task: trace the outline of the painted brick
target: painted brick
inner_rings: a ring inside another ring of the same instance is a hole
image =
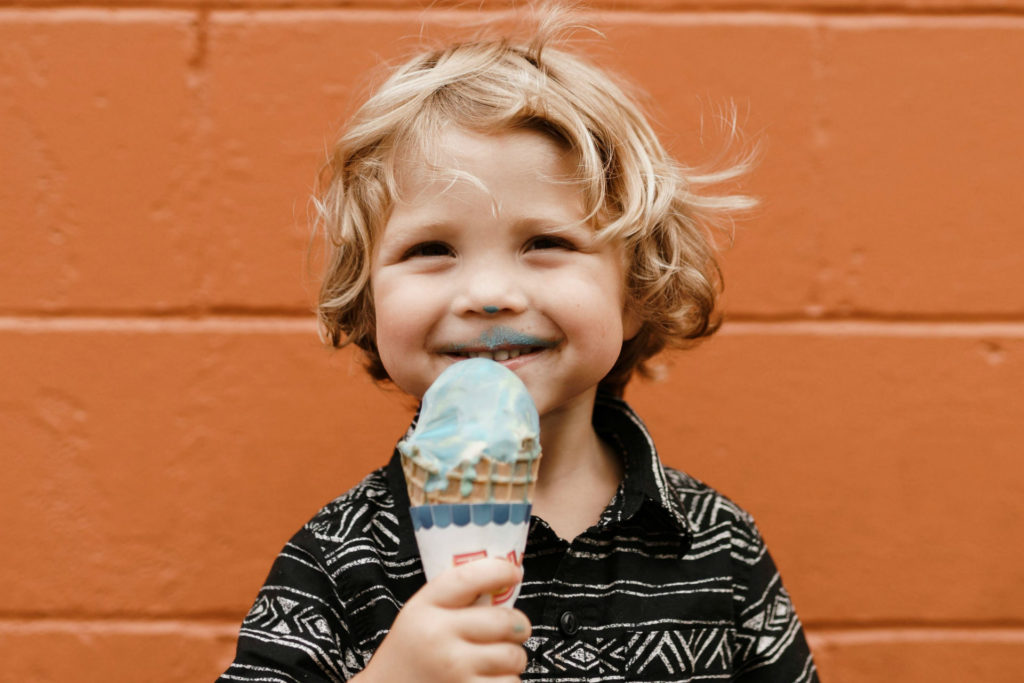
[[[0,508],[0,542],[20,550],[0,566],[0,603],[8,614],[240,615],[247,609],[277,550],[315,510],[385,460],[409,417],[406,399],[372,388],[346,352],[328,355],[305,328],[278,330],[248,323],[236,329],[199,329],[182,322],[179,329],[62,333],[8,331],[0,337],[0,356],[21,359],[7,374],[0,403],[0,451],[9,453],[7,499],[17,503]],[[1024,480],[1019,454],[1024,432],[1015,400],[1024,379],[1024,336],[944,337],[829,333],[783,332],[748,326],[690,354],[676,356],[670,381],[633,387],[630,398],[651,426],[665,460],[717,486],[756,514],[805,620],[824,623],[1001,620],[1016,618],[1024,608],[1024,566],[1019,548],[1005,541],[1024,533],[1016,506]]]
[[[322,152],[374,62],[414,46],[422,15],[412,12],[234,12],[213,14],[207,51],[200,53],[190,17],[181,13],[60,11],[52,22],[24,12],[6,15],[5,60],[19,77],[4,83],[8,156],[2,185],[18,229],[1,237],[6,252],[21,254],[0,285],[0,306],[17,310],[222,308],[305,309],[313,285],[303,286],[307,199]],[[600,20],[611,40],[594,48],[599,61],[618,68],[652,94],[655,111],[674,148],[689,160],[712,156],[720,139],[705,129],[706,148],[695,146],[701,114],[713,119],[715,107],[730,99],[738,104],[744,129],[763,146],[763,162],[748,187],[766,203],[754,221],[740,224],[738,246],[726,256],[730,309],[739,316],[843,313],[1006,315],[1020,310],[1019,288],[1011,287],[1016,250],[1005,248],[1018,207],[1007,186],[1021,157],[1012,147],[1021,136],[1008,112],[1022,94],[1008,71],[1020,58],[1019,21],[989,19],[854,19],[734,14],[605,15]],[[933,140],[939,133],[959,163],[943,165]],[[993,125],[973,126],[975,104],[993,113]],[[956,202],[957,188],[971,188],[972,202]],[[905,136],[903,117],[924,122]],[[127,65],[149,63],[145,74]],[[69,109],[78,127],[66,126]],[[145,94],[159,85],[160,98]]]
[[[1024,341],[1019,337],[941,337],[892,335],[882,326],[846,336],[836,327],[790,335],[773,327],[752,325],[672,360],[671,381],[631,387],[631,400],[650,425],[664,460],[719,488],[755,514],[805,621],[859,623],[1017,619],[1024,610],[1024,550],[1008,540],[1024,533],[1018,502],[1024,486],[1024,469],[1019,456],[1024,437],[1018,397],[1024,378]]]
[[[153,683],[181,683],[212,680],[228,666],[233,655],[238,626],[193,624],[183,622],[155,623],[51,622],[53,621],[0,623],[0,656],[4,663],[0,681],[12,683],[67,683],[109,683],[113,681],[145,681]]]
[[[817,276],[817,225],[807,213],[808,197],[818,181],[810,131],[814,130],[815,26],[810,18],[703,14],[695,15],[677,14],[662,16],[605,14],[608,44],[595,51],[601,61],[649,94],[649,108],[664,140],[683,163],[692,166],[726,166],[756,146],[759,150],[755,170],[738,185],[708,189],[708,193],[744,192],[763,200],[756,212],[735,226],[736,241],[724,258],[729,311],[739,314],[798,314],[803,311]],[[733,106],[742,137],[730,144],[726,122]]]
[[[0,565],[0,601],[4,614],[103,615],[242,614],[247,609],[279,548],[320,507],[386,460],[412,414],[399,394],[376,391],[347,353],[332,355],[320,347],[310,324],[284,333],[260,327],[199,334],[176,332],[160,322],[150,331],[3,334],[0,338],[0,357],[20,359],[16,367],[7,367],[0,395],[0,451],[5,454],[5,499],[17,504],[0,506],[0,546],[19,549]]]
[[[218,183],[208,189],[220,196],[206,202],[213,212],[204,219],[221,264],[207,275],[218,291],[228,291],[232,300],[254,303],[281,302],[282,272],[291,277],[301,256],[301,240],[285,241],[291,226],[301,222],[314,171],[354,99],[367,90],[369,68],[416,48],[424,15],[408,12],[215,13],[210,20],[209,77],[212,152]],[[670,145],[694,165],[710,162],[721,152],[726,138],[716,130],[715,112],[735,101],[743,124],[765,147],[764,161],[751,182],[752,193],[769,199],[755,223],[741,225],[739,246],[729,254],[729,296],[739,311],[801,312],[818,275],[817,224],[807,218],[807,195],[795,189],[813,186],[816,178],[808,131],[813,127],[814,27],[808,18],[758,18],[672,15],[661,17],[607,14],[597,18],[609,41],[584,46],[598,62],[622,73],[652,95],[653,110]],[[240,225],[246,226],[246,239],[233,238]],[[430,24],[428,33],[444,30]]]
[[[834,683],[872,683],[897,680],[903,683],[934,683],[938,681],[975,681],[987,683],[1016,683],[1024,666],[1024,633],[1018,630],[1000,629],[899,630],[893,629],[862,632],[826,632],[819,634],[812,631],[809,637],[822,678]]]
[[[249,306],[298,307],[312,297],[297,298],[295,283],[300,282],[308,243],[309,201],[320,166],[340,127],[342,114],[382,52],[391,55],[402,36],[415,32],[415,24],[405,21],[371,21],[365,12],[279,12],[270,13],[214,13],[209,27],[208,74],[211,161],[217,182],[206,187],[204,223],[208,229],[210,257],[218,264],[206,274],[211,287],[233,302]]]
[[[65,10],[48,12],[7,12],[0,14],[0,138],[0,203],[5,209],[5,229],[0,232],[0,249],[5,255],[5,267],[0,270],[0,309],[16,310],[177,306],[200,288],[203,276],[200,234],[186,209],[195,185],[194,96],[188,81],[188,64],[195,51],[192,16],[183,12]]]
[[[821,193],[811,210],[822,226],[822,258],[817,297],[824,310],[882,313],[888,315],[936,315],[954,311],[969,315],[1019,315],[1024,309],[1024,288],[1020,287],[1024,236],[1019,229],[1024,197],[1016,185],[1024,173],[1024,119],[1018,115],[1024,98],[1019,66],[1024,62],[1024,20],[996,17],[932,19],[837,19],[826,22],[823,36]]]
[[[714,116],[731,101],[736,103],[749,144],[760,144],[762,161],[744,189],[764,199],[763,209],[737,228],[737,246],[725,254],[729,310],[737,315],[842,315],[850,313],[1004,315],[1021,310],[1020,289],[1009,286],[1018,263],[1015,250],[1002,247],[1013,238],[1014,201],[1008,187],[1024,155],[996,153],[1024,138],[1007,113],[1024,93],[1005,85],[1021,51],[1015,22],[991,21],[996,38],[980,51],[969,48],[986,40],[986,21],[942,19],[871,20],[730,14],[665,15],[605,14],[597,18],[609,41],[588,47],[598,61],[618,71],[651,94],[652,110],[668,142],[688,163],[708,162],[721,150],[724,136],[715,131]],[[218,183],[210,202],[211,251],[220,262],[207,277],[233,301],[287,306],[291,290],[279,273],[293,277],[302,252],[301,227],[314,168],[355,94],[364,91],[372,65],[413,48],[423,20],[418,13],[330,12],[214,14],[210,34],[210,106]],[[940,164],[932,141],[938,130],[964,163]],[[972,126],[974,99],[992,103],[993,126]],[[973,99],[957,100],[952,94],[970,78]],[[969,188],[978,198],[968,204],[955,199],[957,187]],[[923,121],[912,137],[902,133],[906,120]],[[245,239],[236,238],[238,225],[248,228]],[[924,49],[935,44],[939,58]]]
[[[1024,170],[1024,126],[1015,115],[1024,96],[1015,68],[1024,57],[1023,21],[998,18],[859,18],[725,14],[609,15],[609,53],[624,73],[648,90],[684,161],[702,156],[691,144],[700,114],[714,114],[714,105],[731,100],[750,115],[740,119],[742,129],[761,146],[761,162],[750,177],[749,191],[765,201],[753,218],[738,225],[735,247],[725,253],[728,309],[735,315],[1014,315],[1023,309],[1017,227],[1024,200],[1012,185]]]
[[[209,680],[230,659],[236,628],[281,544],[314,510],[382,462],[409,417],[409,401],[371,386],[348,354],[320,350],[307,323],[295,319],[0,320],[0,358],[8,359],[0,389],[0,448],[5,466],[0,545],[19,550],[0,564],[0,681]],[[352,3],[388,11],[326,9],[331,0],[149,0],[152,10],[61,9],[27,0],[42,10],[0,10],[0,199],[13,230],[0,230],[0,311],[304,309],[305,201],[322,154],[373,64],[415,45],[420,23],[442,21],[407,0]],[[763,160],[746,187],[766,202],[726,257],[729,309],[735,315],[1020,316],[1018,223],[1023,132],[1016,113],[1024,97],[1014,66],[1022,62],[1020,0],[900,0],[867,4],[838,0],[653,0],[593,6],[655,11],[596,14],[608,37],[585,48],[646,90],[665,138],[687,161],[712,157],[722,136],[698,123],[731,98],[739,106],[741,127],[763,147]],[[1008,540],[1022,535],[1019,394],[1024,334],[1015,325],[810,325],[732,325],[705,349],[671,356],[669,381],[631,387],[630,397],[651,426],[665,460],[717,485],[756,515],[806,623],[825,681],[1017,680],[1024,654],[1019,624],[1024,608],[1024,554]],[[196,14],[185,7],[274,9]]]

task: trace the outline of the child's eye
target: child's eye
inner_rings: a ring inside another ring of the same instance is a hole
[[[424,242],[414,245],[403,253],[402,260],[420,257],[440,257],[452,255],[453,251],[449,246],[441,242]]]
[[[576,248],[574,244],[566,238],[550,235],[542,235],[531,239],[527,245],[528,250],[564,249],[573,250]]]

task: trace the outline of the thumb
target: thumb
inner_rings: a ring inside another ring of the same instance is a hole
[[[437,576],[424,587],[425,598],[434,604],[441,607],[454,608],[470,606],[482,595],[494,594],[503,592],[521,581],[523,573],[521,568],[508,561],[496,558],[486,558],[450,568]]]

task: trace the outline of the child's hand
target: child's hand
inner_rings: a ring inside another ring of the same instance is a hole
[[[530,635],[531,626],[524,613],[507,607],[473,605],[479,596],[502,592],[522,579],[522,570],[509,562],[496,559],[485,559],[454,567],[440,574],[418,591],[405,605],[365,670],[356,678],[362,683],[436,682],[459,683],[474,681],[493,683],[516,683],[527,662],[526,654],[521,645]]]

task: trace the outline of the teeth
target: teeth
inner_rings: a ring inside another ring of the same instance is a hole
[[[461,354],[469,358],[484,358],[500,362],[503,361],[516,358],[522,355],[537,350],[533,348],[516,348],[514,349],[502,349],[494,351],[472,351]]]

